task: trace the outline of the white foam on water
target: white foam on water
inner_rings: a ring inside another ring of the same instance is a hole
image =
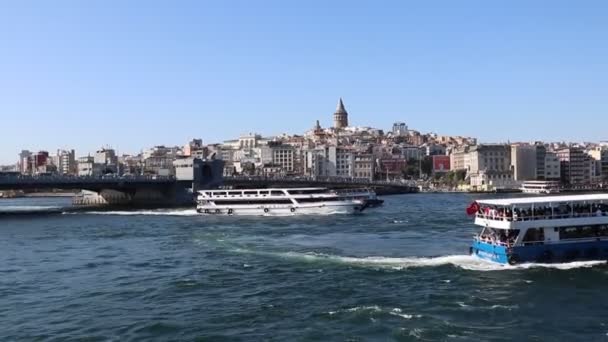
[[[327,313],[331,316],[343,313],[368,312],[378,314],[382,313],[394,316],[397,316],[406,319],[419,318],[423,316],[417,315],[407,314],[403,313],[402,309],[398,308],[384,309],[376,305],[371,306],[361,306],[350,308],[342,309],[335,311],[331,311]]]
[[[310,262],[330,262],[346,264],[355,266],[384,268],[398,270],[402,270],[410,268],[431,267],[450,265],[466,270],[475,271],[497,271],[520,270],[539,268],[549,268],[563,270],[567,270],[579,268],[587,268],[599,265],[606,264],[606,261],[580,261],[565,263],[546,264],[540,263],[525,263],[513,266],[509,265],[498,264],[469,255],[452,255],[436,257],[403,257],[405,258],[372,256],[368,257],[348,257],[315,253],[285,252],[264,252],[238,249],[234,251],[240,252],[271,256],[291,259],[295,259]]]
[[[49,210],[62,208],[58,206],[0,206],[0,212],[7,211],[26,211],[45,210]]]
[[[122,211],[92,211],[78,212],[74,214],[104,215],[127,216],[143,216],[147,215],[156,216],[194,216],[199,215],[195,209],[168,210],[162,210],[144,210]]]

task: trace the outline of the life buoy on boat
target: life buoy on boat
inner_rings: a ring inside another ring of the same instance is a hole
[[[234,213],[233,212],[233,209],[228,209],[227,213],[230,214]]]
[[[296,210],[296,209],[292,207],[291,209],[290,207],[290,210],[293,214]]]
[[[219,214],[221,212],[220,209],[216,209],[215,212],[217,214]]]
[[[511,265],[515,265],[519,263],[520,261],[520,260],[517,254],[512,254],[508,256],[507,260],[510,266]]]
[[[269,211],[269,209],[268,208],[264,208],[264,213],[268,213]]]

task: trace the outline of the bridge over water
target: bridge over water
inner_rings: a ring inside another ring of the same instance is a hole
[[[57,176],[12,176],[8,177],[0,177],[0,190],[21,190],[44,189],[54,189],[73,190],[71,189],[98,191],[108,189],[129,192],[144,188],[159,190],[166,190],[178,184],[175,178],[171,177],[156,177],[146,176],[124,177],[79,177]]]
[[[236,188],[269,188],[274,187],[278,188],[289,187],[323,187],[339,189],[344,188],[370,188],[375,190],[379,195],[398,194],[418,192],[418,188],[415,185],[401,182],[373,181],[362,179],[356,179],[332,177],[319,178],[295,177],[247,177],[240,176],[238,177],[225,177],[223,181],[224,185]]]
[[[73,190],[86,190],[89,194],[89,199],[83,199],[81,204],[127,204],[135,202],[140,204],[173,205],[192,203],[193,199],[192,188],[205,188],[205,184],[196,183],[191,180],[179,180],[174,177],[144,176],[114,177],[85,177],[63,176],[20,176],[0,176],[0,190],[39,190],[50,189]],[[334,178],[319,179],[287,177],[282,178],[252,177],[227,177],[222,180],[223,185],[231,188],[312,187],[345,188],[361,187],[372,188],[377,191],[379,195],[417,192],[417,188],[406,184],[380,181],[374,182]]]

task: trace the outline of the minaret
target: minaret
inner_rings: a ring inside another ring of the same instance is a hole
[[[347,111],[346,111],[343,103],[342,98],[340,98],[336,111],[334,114],[334,126],[337,130],[338,129],[344,128],[348,126],[348,115]]]

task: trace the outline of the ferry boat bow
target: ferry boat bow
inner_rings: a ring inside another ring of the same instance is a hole
[[[587,195],[557,196],[480,200],[472,203],[467,209],[467,214],[475,216],[475,224],[484,228],[475,237],[469,252],[479,258],[502,264],[515,264],[527,262],[552,263],[557,262],[568,262],[578,260],[608,260],[608,194],[591,194]]]

